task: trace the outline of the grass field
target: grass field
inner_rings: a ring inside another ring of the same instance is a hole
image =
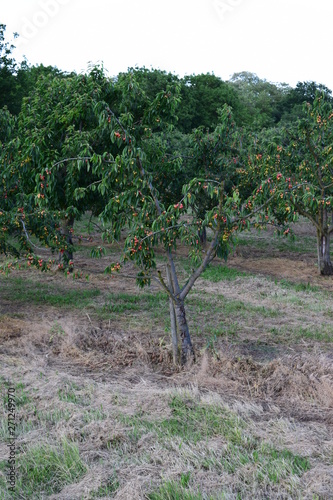
[[[198,281],[187,301],[187,315],[197,358],[196,363],[184,370],[173,366],[167,296],[155,284],[145,290],[137,290],[134,281],[119,275],[111,279],[103,273],[109,257],[93,260],[88,257],[94,242],[82,242],[74,262],[84,275],[79,280],[66,279],[56,271],[43,275],[31,269],[0,278],[0,499],[11,499],[7,479],[9,450],[8,394],[15,394],[16,499],[86,499],[214,500],[225,499],[333,499],[333,278],[321,278],[317,275],[314,238],[310,228],[304,223],[295,227],[296,240],[280,240],[270,233],[244,234],[228,263],[214,262]],[[176,262],[184,281],[190,268],[182,251]],[[82,221],[79,230],[84,234],[88,230]],[[116,255],[118,247],[107,251]],[[158,265],[163,269],[162,257]]]

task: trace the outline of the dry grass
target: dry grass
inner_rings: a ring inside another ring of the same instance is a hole
[[[333,354],[332,349],[333,313],[328,280],[317,289],[300,289],[278,281],[256,274],[257,268],[264,265],[262,255],[251,268],[251,261],[238,256],[232,262],[232,266],[243,259],[241,267],[253,274],[216,282],[202,278],[188,302],[189,318],[198,357],[197,363],[187,370],[175,369],[171,363],[171,347],[168,335],[167,302],[153,290],[139,293],[132,282],[118,277],[110,282],[101,272],[105,262],[99,261],[89,280],[63,282],[57,274],[42,277],[34,272],[25,274],[25,294],[42,280],[49,302],[28,303],[19,299],[19,286],[14,273],[6,282],[0,300],[0,373],[2,390],[0,424],[0,498],[9,498],[4,477],[5,463],[8,457],[6,399],[8,386],[15,386],[17,396],[16,435],[18,487],[17,498],[88,499],[98,498],[141,499],[329,499],[333,490]],[[49,472],[44,464],[59,478],[49,490],[46,484]],[[30,476],[32,460],[45,476]],[[61,457],[67,457],[67,467],[59,467]],[[67,290],[71,290],[69,307],[64,299]],[[93,264],[81,257],[80,262],[87,268]],[[294,266],[295,282],[299,282],[298,267]],[[63,295],[62,303],[57,304],[57,294]],[[99,294],[81,294],[99,289]],[[24,476],[31,479],[29,491]],[[288,281],[294,279],[290,267]]]

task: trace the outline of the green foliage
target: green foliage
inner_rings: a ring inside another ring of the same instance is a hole
[[[39,77],[48,75],[57,76],[65,78],[67,75],[56,68],[50,66],[46,67],[41,64],[36,66],[31,66],[25,58],[19,65],[14,59],[12,53],[15,47],[11,42],[6,41],[6,25],[0,23],[0,109],[6,106],[12,114],[16,116],[20,113],[23,98],[28,96],[34,89]],[[19,36],[15,32],[12,37],[15,39]]]
[[[6,25],[0,23],[0,109],[6,106],[11,111],[13,111],[15,104],[15,77],[16,63],[12,55],[15,46],[13,45],[5,39],[6,35]],[[16,38],[18,34],[14,34],[14,38]]]
[[[103,239],[109,242],[118,241],[126,234],[121,258],[108,266],[107,272],[117,272],[129,260],[135,265],[138,285],[142,287],[157,279],[168,294],[179,314],[185,299],[197,279],[215,257],[227,259],[230,249],[235,244],[235,235],[254,223],[259,228],[274,220],[283,227],[301,212],[294,199],[284,206],[277,193],[283,177],[293,197],[293,178],[277,170],[284,155],[297,168],[298,157],[306,158],[306,148],[289,149],[293,143],[279,130],[277,136],[283,139],[276,155],[258,153],[258,138],[238,130],[229,103],[235,104],[235,114],[239,113],[237,91],[241,93],[254,113],[249,122],[254,130],[260,130],[277,122],[272,116],[282,103],[287,89],[283,86],[278,88],[250,74],[236,75],[228,85],[213,75],[191,76],[181,80],[173,75],[141,68],[131,69],[112,80],[106,77],[103,68],[95,67],[86,75],[58,75],[51,71],[43,70],[28,98],[23,99],[22,109],[16,122],[5,110],[0,117],[5,122],[1,160],[4,173],[1,191],[4,201],[0,214],[1,229],[0,238],[1,251],[17,255],[21,251],[33,253],[32,235],[44,245],[59,250],[63,261],[59,266],[69,273],[73,270],[74,224],[87,210],[99,217],[104,230]],[[180,285],[172,258],[180,245],[188,247],[188,255],[193,271],[187,282]],[[167,284],[156,262],[156,248],[164,251],[172,276]],[[176,130],[180,117],[184,118],[185,103],[192,125],[202,125],[189,135]],[[28,264],[46,270],[52,265],[31,255]],[[266,139],[265,150],[271,152],[276,138],[272,132],[259,135]],[[298,129],[307,142],[309,135],[309,120]],[[269,175],[250,199],[246,199],[256,183]],[[104,254],[103,246],[92,250],[92,256],[99,257]],[[186,320],[182,309],[184,333],[190,343]],[[304,179],[295,179],[299,188],[304,187]],[[252,141],[253,154],[248,157],[247,148]],[[204,248],[208,230],[211,242]],[[331,204],[331,198],[325,197],[325,204]],[[197,123],[196,112],[202,121]]]
[[[20,248],[9,245],[8,234],[18,239],[19,245],[26,252],[32,252],[31,235],[35,235],[43,245],[61,250],[66,264],[72,259],[73,244],[72,239],[74,219],[88,209],[98,212],[104,201],[100,193],[90,191],[84,200],[74,199],[74,191],[96,182],[97,178],[92,171],[90,161],[92,156],[103,151],[105,138],[100,134],[98,118],[95,107],[98,100],[109,98],[112,92],[112,82],[105,78],[103,72],[98,68],[93,68],[88,75],[56,76],[52,72],[42,71],[29,97],[24,100],[17,122],[6,111],[2,112],[0,119],[4,122],[2,147],[0,159],[3,173],[0,195],[4,200],[0,214],[2,225],[0,236],[1,251],[17,255]]]
[[[184,77],[181,81],[181,95],[182,99],[180,104],[178,126],[181,131],[185,133],[189,133],[193,130],[201,127],[212,130],[219,124],[219,115],[218,110],[222,108],[226,105],[233,108],[237,118],[240,111],[240,106],[239,97],[237,93],[230,83],[222,81],[221,79],[213,74],[202,74],[198,75],[192,75]]]
[[[98,117],[95,111],[96,102],[100,99],[107,98],[112,88],[111,82],[107,81],[101,70],[95,68],[87,75],[77,75],[66,78],[56,78],[52,75],[43,76],[39,79],[33,92],[28,99],[24,100],[18,123],[18,133],[21,138],[19,148],[20,154],[21,172],[26,180],[26,171],[30,173],[32,180],[30,191],[34,194],[36,205],[55,210],[63,210],[69,216],[76,216],[89,207],[86,199],[83,207],[81,202],[73,203],[74,199],[73,192],[78,188],[94,182],[96,178],[91,171],[90,159],[93,154],[101,151],[104,138],[98,133]],[[30,187],[26,183],[26,189]]]
[[[10,113],[6,107],[5,107],[1,109],[0,110],[0,140],[1,148],[5,148],[4,147],[10,140],[13,137],[16,125],[16,120],[14,116]]]
[[[332,96],[332,91],[322,84],[318,84],[313,81],[307,81],[305,82],[298,82],[295,88],[290,91],[290,98],[294,104],[301,104],[308,103],[313,104],[318,94],[322,94],[325,96],[325,100],[330,102],[332,105],[333,101]]]
[[[261,129],[272,127],[279,122],[283,114],[284,102],[290,89],[286,84],[277,85],[260,78],[255,74],[247,72],[235,73],[230,80],[231,84],[237,91],[240,100],[239,123],[244,126],[252,132],[263,130]]]
[[[267,208],[267,212],[273,212],[281,217],[281,221],[291,222],[295,219],[294,215],[295,211],[311,220],[319,217],[325,207],[330,207],[332,199],[331,186],[331,142],[333,131],[331,120],[333,116],[331,106],[319,96],[313,105],[306,105],[307,119],[298,122],[297,128],[281,131],[280,144],[272,144],[265,157],[261,154],[252,157],[249,164],[249,172],[253,171],[257,179],[260,175],[265,179],[254,196],[260,202],[264,199],[276,195]]]
[[[225,105],[231,106],[238,118],[239,102],[239,98],[236,91],[230,83],[222,81],[221,79],[213,74],[204,74],[185,76],[184,78],[180,78],[176,75],[157,69],[150,69],[144,68],[129,68],[128,73],[120,73],[118,78],[127,80],[129,73],[132,74],[141,90],[139,96],[136,98],[134,110],[135,117],[139,118],[139,113],[143,111],[142,102],[143,95],[152,101],[158,93],[164,90],[169,86],[179,86],[181,100],[178,107],[176,126],[179,132],[183,134],[189,134],[195,129],[202,126],[211,130],[215,128],[219,121],[218,109],[222,108]]]
[[[235,232],[247,227],[248,209],[244,211],[237,191],[226,184],[232,175],[238,137],[230,109],[225,105],[219,113],[219,124],[212,135],[203,138],[202,131],[195,132],[193,140],[187,144],[191,159],[185,168],[181,157],[170,158],[168,151],[172,145],[171,134],[177,121],[177,111],[180,101],[180,86],[178,82],[167,83],[165,88],[152,97],[140,85],[135,70],[122,75],[114,83],[107,79],[101,69],[95,67],[88,75],[73,76],[63,79],[48,76],[40,78],[29,100],[24,100],[18,123],[19,141],[15,141],[16,153],[8,164],[14,175],[22,180],[20,187],[30,203],[30,212],[23,203],[15,220],[19,227],[20,222],[51,247],[59,248],[71,271],[73,243],[72,238],[74,220],[89,208],[93,214],[100,212],[101,223],[108,227],[102,237],[109,241],[119,240],[123,229],[127,232],[122,260],[109,266],[109,272],[118,271],[126,260],[132,260],[138,269],[137,282],[140,287],[149,284],[156,268],[155,248],[162,246],[171,266],[172,254],[180,244],[188,246],[190,259],[196,270],[181,291],[173,268],[175,289],[168,287],[172,297],[176,291],[180,307],[198,276],[215,256],[226,258]],[[208,226],[214,234],[209,250],[204,256],[200,238]],[[34,206],[43,220],[58,211],[53,228],[32,216]],[[100,248],[93,251],[93,256],[100,256],[104,249]],[[158,274],[159,282],[166,288],[162,275]],[[30,264],[41,265],[34,258]],[[190,341],[187,329],[184,333]],[[184,174],[177,176],[183,168]],[[164,180],[155,184],[156,179]]]
[[[318,94],[312,105],[308,103],[303,106],[306,116],[294,126],[280,132],[279,143],[273,141],[264,155],[255,151],[249,161],[248,174],[253,179],[264,179],[249,202],[255,204],[262,204],[264,200],[268,201],[265,214],[260,214],[257,220],[257,226],[260,227],[270,221],[276,222],[282,226],[284,234],[289,234],[288,224],[295,221],[300,214],[310,220],[317,230],[318,262],[319,271],[323,274],[333,274],[333,268],[329,258],[329,239],[333,229],[331,222],[333,198],[332,170],[333,154],[332,146],[333,138],[333,108],[331,103],[325,99],[323,95]]]
[[[170,92],[158,95],[154,103],[149,104],[138,130],[130,133],[112,111],[106,109],[101,116],[106,128],[110,130],[109,135],[114,138],[122,152],[116,157],[114,166],[104,174],[102,163],[97,164],[95,168],[103,178],[98,189],[104,193],[110,193],[108,202],[101,215],[102,221],[112,225],[104,237],[110,240],[119,239],[122,228],[127,228],[128,234],[124,249],[124,261],[132,259],[141,270],[138,275],[138,284],[144,285],[150,282],[150,271],[156,267],[154,247],[161,244],[167,254],[176,249],[178,242],[190,246],[190,255],[194,265],[201,265],[201,249],[198,234],[204,227],[210,227],[216,235],[214,253],[225,258],[234,231],[246,226],[245,220],[241,221],[240,202],[236,190],[229,199],[224,193],[223,175],[228,178],[228,170],[233,162],[232,157],[235,131],[230,108],[224,108],[220,115],[221,124],[215,129],[214,136],[207,139],[211,150],[211,161],[206,164],[203,160],[206,139],[195,136],[192,147],[196,165],[191,161],[191,173],[204,176],[203,179],[195,178],[189,183],[182,186],[178,182],[178,189],[173,189],[174,194],[181,193],[181,200],[174,199],[173,204],[167,205],[172,193],[162,189],[160,193],[152,183],[155,176],[166,175],[171,179],[174,173],[167,168],[163,174],[165,154],[165,150],[159,141],[152,142],[149,124],[153,114],[152,109],[158,109],[161,118],[155,118],[161,128],[165,127],[162,117],[166,112],[172,112],[178,101],[177,88],[174,94]],[[116,263],[108,268],[112,272],[120,269],[120,263]],[[148,132],[148,139],[138,134],[142,127]],[[112,197],[112,187],[117,184],[121,190]],[[124,120],[131,123],[131,115],[122,116]],[[231,214],[240,216],[236,220]]]

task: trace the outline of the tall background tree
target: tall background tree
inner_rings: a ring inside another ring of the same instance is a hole
[[[0,108],[6,106],[12,113],[15,109],[16,103],[15,97],[16,83],[15,73],[17,66],[16,62],[13,56],[14,45],[6,40],[6,25],[0,23]],[[16,38],[18,35],[14,33],[13,37]]]

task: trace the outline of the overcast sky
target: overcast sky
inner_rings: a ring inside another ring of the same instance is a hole
[[[87,71],[88,63],[103,62],[110,76],[134,66],[144,66],[170,71],[180,76],[186,74],[213,73],[226,81],[234,72],[249,71],[268,81],[286,83],[295,86],[298,81],[314,80],[333,89],[332,43],[333,0],[93,0],[0,0],[1,13],[0,22],[7,25],[7,40],[15,30],[21,36],[14,42],[17,47],[15,57],[19,62],[24,54],[31,64],[53,65],[63,70]]]

